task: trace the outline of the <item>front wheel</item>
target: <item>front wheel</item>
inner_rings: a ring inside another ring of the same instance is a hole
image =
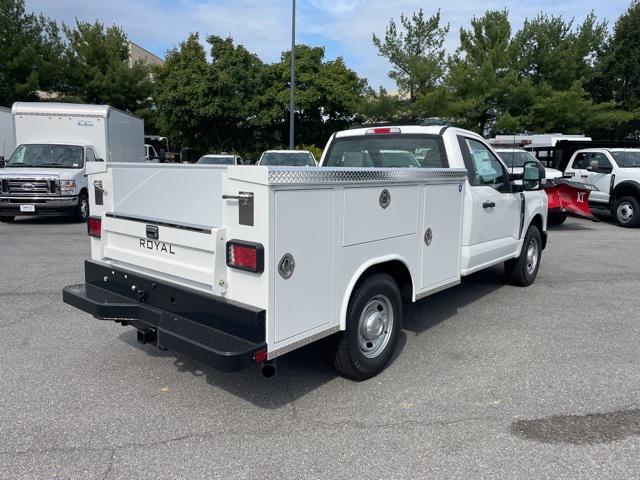
[[[398,341],[402,323],[402,303],[400,291],[396,282],[388,274],[378,273],[368,277],[354,290],[347,309],[346,330],[336,335],[331,353],[333,366],[342,376],[359,381],[373,377],[382,371],[390,361]]]
[[[630,228],[638,227],[640,224],[640,203],[637,198],[631,196],[627,196],[621,198],[615,202],[612,212],[617,224],[620,226]]]
[[[511,283],[518,286],[528,286],[534,283],[539,269],[542,249],[542,243],[540,231],[535,225],[531,225],[526,233],[521,252],[519,257],[505,262],[505,271]]]
[[[0,216],[0,222],[5,223],[11,223],[14,221],[15,217],[13,216]]]
[[[75,216],[78,222],[85,223],[88,219],[90,214],[89,209],[89,202],[88,198],[84,193],[79,196],[78,204],[76,210]]]

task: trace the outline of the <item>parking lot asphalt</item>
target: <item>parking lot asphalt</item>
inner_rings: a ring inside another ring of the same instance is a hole
[[[461,285],[408,306],[398,355],[387,370],[372,380],[357,384],[337,376],[324,360],[322,344],[312,345],[279,359],[277,376],[267,381],[255,369],[233,374],[219,373],[185,358],[136,343],[135,330],[95,319],[62,303],[61,287],[83,280],[83,260],[90,255],[85,226],[60,220],[31,218],[0,226],[0,479],[261,478],[640,478],[640,230],[627,230],[611,224],[569,219],[564,225],[552,229],[537,282],[527,289],[504,285],[500,267],[467,277]]]

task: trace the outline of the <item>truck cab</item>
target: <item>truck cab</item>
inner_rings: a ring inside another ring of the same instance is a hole
[[[86,162],[93,162],[97,160],[94,149],[91,145],[52,143],[41,144],[23,144],[19,145],[0,171],[0,222],[12,222],[15,216],[35,214],[46,215],[73,215],[80,221],[86,221],[89,215],[88,185],[85,168]]]
[[[493,265],[503,265],[509,282],[525,287],[535,282],[546,243],[547,197],[543,189],[545,172],[538,162],[524,163],[522,175],[513,176],[485,140],[475,133],[449,126],[367,126],[334,134],[324,150],[319,167],[91,163],[89,175],[91,208],[88,230],[91,240],[91,259],[85,263],[85,282],[64,288],[63,301],[100,319],[137,328],[138,341],[181,353],[228,372],[259,364],[265,376],[273,373],[277,357],[325,337],[333,365],[340,374],[355,380],[366,380],[383,370],[396,350],[403,319],[403,301],[416,301],[460,283],[463,277]]]
[[[565,176],[572,178],[578,182],[591,185],[596,188],[589,197],[589,205],[596,210],[605,210],[611,213],[617,224],[624,227],[635,227],[640,226],[640,148],[593,148],[579,150],[575,152],[571,158],[565,171]]]

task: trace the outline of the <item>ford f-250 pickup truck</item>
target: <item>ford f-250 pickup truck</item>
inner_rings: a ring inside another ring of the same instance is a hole
[[[604,210],[611,213],[618,225],[631,228],[640,226],[640,148],[591,148],[576,151],[570,160],[564,174],[575,180],[595,187],[589,198],[590,206],[595,210]]]
[[[461,129],[437,126],[387,126],[355,129],[334,134],[325,149],[319,167],[210,166],[95,163],[89,166],[92,217],[88,221],[92,258],[85,264],[85,282],[64,288],[64,301],[102,320],[109,320],[136,327],[140,343],[151,343],[230,372],[258,363],[266,376],[275,373],[274,359],[299,347],[326,337],[334,366],[344,376],[358,381],[374,376],[386,366],[395,350],[403,320],[402,298],[414,301],[460,283],[462,277],[503,262],[510,281],[525,287],[535,281],[546,240],[547,198],[543,189],[544,169],[534,162],[526,164],[522,176],[513,180],[504,164],[481,136]]]

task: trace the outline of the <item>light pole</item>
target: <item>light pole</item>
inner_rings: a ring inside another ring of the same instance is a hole
[[[290,138],[289,147],[293,150],[295,146],[295,86],[296,82],[295,65],[295,34],[296,12],[296,0],[292,0],[292,28],[291,51],[291,70],[290,93]]]

